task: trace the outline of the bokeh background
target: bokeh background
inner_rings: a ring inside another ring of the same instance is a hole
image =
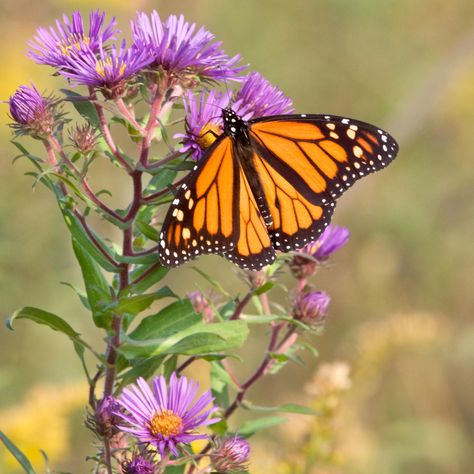
[[[314,280],[316,287],[328,291],[333,299],[324,335],[316,341],[320,356],[316,361],[306,357],[307,367],[291,366],[257,386],[250,394],[253,402],[275,404],[288,400],[322,405],[324,415],[315,420],[294,415],[287,424],[254,437],[251,473],[399,473],[466,474],[474,464],[474,251],[474,2],[470,0],[323,0],[261,1],[245,0],[147,1],[0,0],[0,99],[7,99],[17,86],[34,80],[41,90],[59,85],[46,68],[33,64],[25,57],[26,45],[38,26],[48,26],[61,14],[100,8],[118,17],[125,33],[134,11],[158,9],[161,15],[183,12],[188,20],[204,25],[223,41],[228,54],[240,52],[248,63],[291,96],[299,113],[330,113],[354,117],[383,126],[400,141],[400,156],[389,169],[366,179],[340,199],[333,222],[349,227],[353,236],[348,244]],[[77,473],[89,472],[91,464],[83,460],[95,441],[82,423],[86,403],[81,368],[69,341],[45,328],[20,321],[13,332],[0,328],[0,426],[41,466],[40,448],[48,451],[53,467]],[[65,227],[52,197],[40,186],[33,190],[26,160],[11,164],[16,151],[9,143],[7,107],[1,104],[0,191],[0,312],[3,319],[16,308],[26,305],[39,306],[63,316],[90,341],[101,341],[71,290],[59,282],[81,283]],[[234,268],[215,257],[204,257],[200,263],[235,292],[241,287]],[[167,283],[179,293],[206,287],[205,281],[186,269],[178,280],[171,272]],[[0,446],[0,473],[19,473]],[[100,178],[118,194],[129,191],[105,175]],[[249,342],[250,364],[259,347],[257,339]]]

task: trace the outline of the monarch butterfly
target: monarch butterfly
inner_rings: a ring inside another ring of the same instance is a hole
[[[261,117],[246,122],[229,107],[222,110],[223,131],[186,178],[178,190],[165,218],[160,236],[159,255],[163,265],[170,267],[177,266],[202,254],[218,253],[244,269],[258,270],[274,261],[277,250],[285,252],[297,249],[318,238],[330,221],[337,198],[359,178],[385,167],[394,159],[398,151],[398,145],[388,133],[372,125],[356,120],[330,115],[280,115]]]

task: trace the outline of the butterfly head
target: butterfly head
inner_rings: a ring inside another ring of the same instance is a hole
[[[229,107],[222,110],[222,117],[224,125],[224,133],[229,136],[236,139],[243,138],[248,140],[248,127],[246,123],[235,111]]]

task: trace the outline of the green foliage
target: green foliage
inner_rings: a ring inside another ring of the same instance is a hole
[[[248,328],[244,321],[230,321],[219,323],[205,324],[200,316],[195,313],[189,301],[185,300],[173,303],[157,313],[144,318],[135,330],[123,338],[123,343],[120,348],[120,352],[127,358],[146,357],[167,354],[198,355],[220,353],[241,347],[248,335]]]
[[[2,432],[0,430],[0,439],[6,447],[15,458],[21,466],[26,474],[36,474],[30,462],[17,446]]]

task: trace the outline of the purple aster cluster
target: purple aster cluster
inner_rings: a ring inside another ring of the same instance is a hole
[[[59,68],[67,67],[67,59],[73,53],[81,53],[88,51],[97,52],[106,45],[107,41],[112,40],[119,31],[116,26],[115,18],[112,19],[107,26],[104,26],[105,18],[105,14],[98,11],[91,12],[89,16],[89,28],[87,33],[80,11],[74,11],[70,20],[65,14],[61,23],[60,19],[56,21],[56,29],[52,25],[49,29],[43,28],[39,28],[33,40],[29,42],[30,49],[28,56],[38,63],[48,65]]]
[[[198,97],[189,92],[184,97],[184,101],[186,121],[186,133],[174,135],[182,140],[181,152],[189,152],[194,159],[200,159],[205,151],[211,146],[223,130],[222,109],[230,107],[245,120],[271,115],[289,113],[293,111],[292,101],[278,87],[271,85],[259,72],[254,72],[246,76],[239,89],[232,98],[228,94],[218,93],[214,91],[204,92]]]
[[[121,468],[122,474],[153,474],[157,473],[157,467],[149,455],[136,454],[131,459],[126,461],[122,463]]]
[[[186,22],[183,16],[171,15],[166,21],[162,21],[157,11],[153,11],[149,16],[144,13],[137,13],[136,17],[132,24],[132,35],[134,43],[134,47],[137,51],[146,50],[151,52],[150,68],[161,69],[181,78],[187,75],[197,76],[203,79],[217,80],[228,79],[234,79],[245,68],[237,65],[240,59],[239,54],[231,58],[221,49],[221,42],[214,42],[214,35],[202,27],[196,32],[196,25]]]
[[[220,418],[212,416],[218,408],[212,405],[213,398],[210,391],[206,391],[195,400],[199,387],[197,383],[183,376],[179,378],[173,372],[168,387],[164,376],[156,377],[152,380],[152,389],[143,378],[139,378],[136,383],[123,390],[118,402],[124,410],[117,413],[127,424],[119,427],[122,431],[127,432],[136,437],[140,441],[156,447],[162,456],[168,453],[178,457],[179,453],[177,448],[178,444],[187,444],[195,440],[209,438],[204,434],[198,434],[194,431],[199,428],[218,422]]]

